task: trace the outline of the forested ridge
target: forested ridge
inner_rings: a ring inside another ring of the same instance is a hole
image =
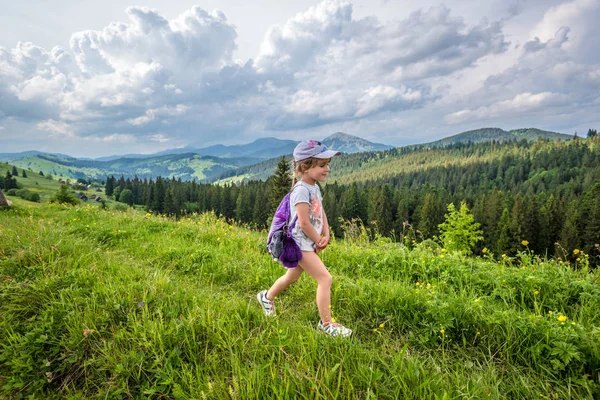
[[[525,240],[528,248],[538,254],[574,259],[580,250],[590,255],[592,264],[598,262],[600,236],[600,137],[565,142],[541,140],[536,142],[482,143],[455,144],[441,149],[415,148],[398,148],[384,151],[354,154],[332,160],[332,182],[323,186],[324,206],[334,233],[338,236],[343,235],[343,221],[357,220],[364,223],[374,237],[376,233],[397,240],[422,240],[436,237],[449,203],[459,204],[464,199],[481,226],[484,238],[474,250],[479,253],[484,249],[497,255],[512,255],[522,248]],[[218,215],[265,229],[287,181],[280,176],[290,172],[288,164],[283,158],[276,174],[265,182],[254,181],[236,185],[214,185],[170,179],[143,180],[110,177],[107,181],[107,194],[119,197],[125,188],[131,191],[128,202],[145,205],[149,211],[177,216],[192,212],[214,211]]]

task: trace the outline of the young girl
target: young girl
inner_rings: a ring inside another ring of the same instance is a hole
[[[331,317],[330,292],[332,277],[320,259],[316,254],[327,247],[330,239],[327,219],[322,206],[322,198],[320,190],[316,182],[324,182],[329,171],[329,163],[332,157],[341,154],[337,151],[329,150],[319,142],[312,140],[299,143],[294,150],[294,181],[290,199],[290,223],[297,214],[297,222],[292,232],[292,236],[302,252],[302,258],[296,268],[291,268],[268,289],[257,294],[257,298],[267,316],[275,315],[274,300],[282,291],[298,280],[301,274],[305,271],[317,281],[316,301],[321,319],[317,325],[318,329],[332,336],[349,336],[353,331],[333,321]],[[301,180],[296,183],[297,176],[301,176]]]

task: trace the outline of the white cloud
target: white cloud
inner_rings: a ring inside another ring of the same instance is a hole
[[[569,131],[583,123],[596,124],[600,122],[595,115],[600,99],[600,65],[596,62],[590,62],[599,51],[598,41],[594,33],[596,22],[600,14],[600,3],[581,0],[567,2],[549,9],[533,31],[535,35],[520,48],[520,54],[515,64],[504,71],[488,76],[482,88],[472,93],[451,111],[446,113],[444,120],[452,125],[476,121],[486,121],[486,125],[490,125],[489,121],[531,121],[528,126],[534,126],[551,121],[559,121],[554,129],[567,128]],[[589,54],[580,57],[580,50],[584,47]],[[553,29],[552,36],[548,33]]]
[[[568,27],[571,33],[569,42],[566,43],[565,48],[578,62],[585,63],[600,63],[600,55],[598,51],[590,51],[595,45],[600,42],[600,31],[597,25],[598,18],[600,15],[600,2],[597,0],[574,0],[565,2],[549,9],[545,14],[543,18],[534,28],[530,35],[542,41],[547,41],[553,39],[555,35],[561,28]]]
[[[148,137],[148,140],[155,142],[163,143],[171,140],[166,135],[162,134],[156,134],[154,135],[150,135],[152,136]]]
[[[46,131],[50,132],[50,137],[52,138],[65,137],[69,138],[70,137],[74,137],[74,133],[69,125],[63,122],[50,119],[46,121],[41,122],[36,125],[37,129]]]
[[[397,105],[403,106],[419,102],[422,98],[422,94],[418,91],[409,89],[402,87],[398,89],[393,87],[379,85],[379,86],[368,88],[362,97],[358,99],[359,107],[355,114],[356,117],[363,117],[369,115],[386,107],[393,107]]]
[[[551,107],[563,105],[569,101],[569,97],[565,95],[547,92],[533,94],[531,93],[522,93],[509,100],[505,100],[494,103],[489,106],[479,108],[471,110],[468,109],[455,112],[446,116],[446,121],[451,124],[461,123],[470,120],[488,120],[503,117],[508,117],[517,114],[529,113],[539,111],[545,111]]]
[[[285,99],[282,110],[288,116],[275,118],[269,126],[275,129],[286,129],[330,123],[334,120],[360,118],[379,112],[398,111],[426,106],[438,97],[430,81],[470,67],[480,58],[505,51],[507,46],[500,24],[484,22],[474,26],[467,27],[461,18],[452,16],[448,8],[441,6],[412,13],[405,20],[383,23],[374,18],[354,19],[352,4],[341,1],[324,1],[289,20],[282,26],[272,27],[266,36],[255,64],[259,73],[269,78],[272,86],[280,88]]]
[[[87,141],[102,142],[120,144],[136,144],[137,140],[135,136],[127,134],[111,134],[106,136],[98,137],[86,138]]]
[[[595,122],[600,99],[600,39],[596,22],[600,16],[600,2],[588,0],[533,2],[517,0],[513,6],[497,1],[485,10],[504,10],[505,15],[488,15],[493,18],[473,18],[464,4],[452,3],[414,11],[404,10],[401,18],[368,16],[364,3],[354,6],[349,1],[325,0],[268,29],[255,60],[232,60],[238,41],[235,24],[219,11],[210,12],[196,6],[168,17],[148,7],[131,7],[126,10],[127,22],[111,23],[100,29],[73,33],[68,48],[56,46],[48,50],[24,41],[9,49],[0,47],[0,125],[37,139],[21,143],[37,143],[39,136],[49,131],[54,139],[107,153],[116,142],[145,150],[243,141],[262,136],[297,137],[311,131],[323,135],[341,129],[364,137],[389,138],[391,144],[415,143],[407,135],[417,132],[429,138],[478,125],[527,123],[528,127],[539,125],[538,121],[558,121],[555,129]],[[516,27],[534,26],[529,35],[517,38],[506,26]],[[537,20],[522,21],[534,14]]]
[[[158,118],[163,117],[180,116],[186,113],[191,107],[181,104],[179,104],[174,107],[170,107],[166,106],[160,108],[147,110],[145,114],[136,118],[127,119],[127,122],[132,125],[137,126],[144,125]]]

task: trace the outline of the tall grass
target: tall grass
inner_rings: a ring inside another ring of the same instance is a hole
[[[277,299],[278,316],[270,320],[263,315],[254,296],[285,272],[264,253],[265,234],[229,225],[209,213],[177,221],[135,212],[104,211],[97,208],[34,204],[16,199],[14,208],[0,212],[0,398],[150,398],[213,399],[348,398],[415,399],[512,398],[591,399],[600,395],[600,312],[600,290],[597,271],[589,272],[584,262],[574,266],[538,260],[524,249],[519,259],[496,262],[490,259],[463,257],[423,244],[411,250],[390,242],[334,241],[322,255],[334,278],[332,302],[334,317],[356,331],[351,339],[325,337],[314,329],[319,317],[314,303],[315,283],[306,275]]]

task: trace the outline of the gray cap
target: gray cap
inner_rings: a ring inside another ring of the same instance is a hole
[[[309,158],[314,157],[312,158],[328,159],[341,154],[340,152],[333,150],[328,150],[327,147],[320,142],[313,140],[309,140],[300,142],[295,148],[293,152],[293,156],[295,161],[300,161]]]

